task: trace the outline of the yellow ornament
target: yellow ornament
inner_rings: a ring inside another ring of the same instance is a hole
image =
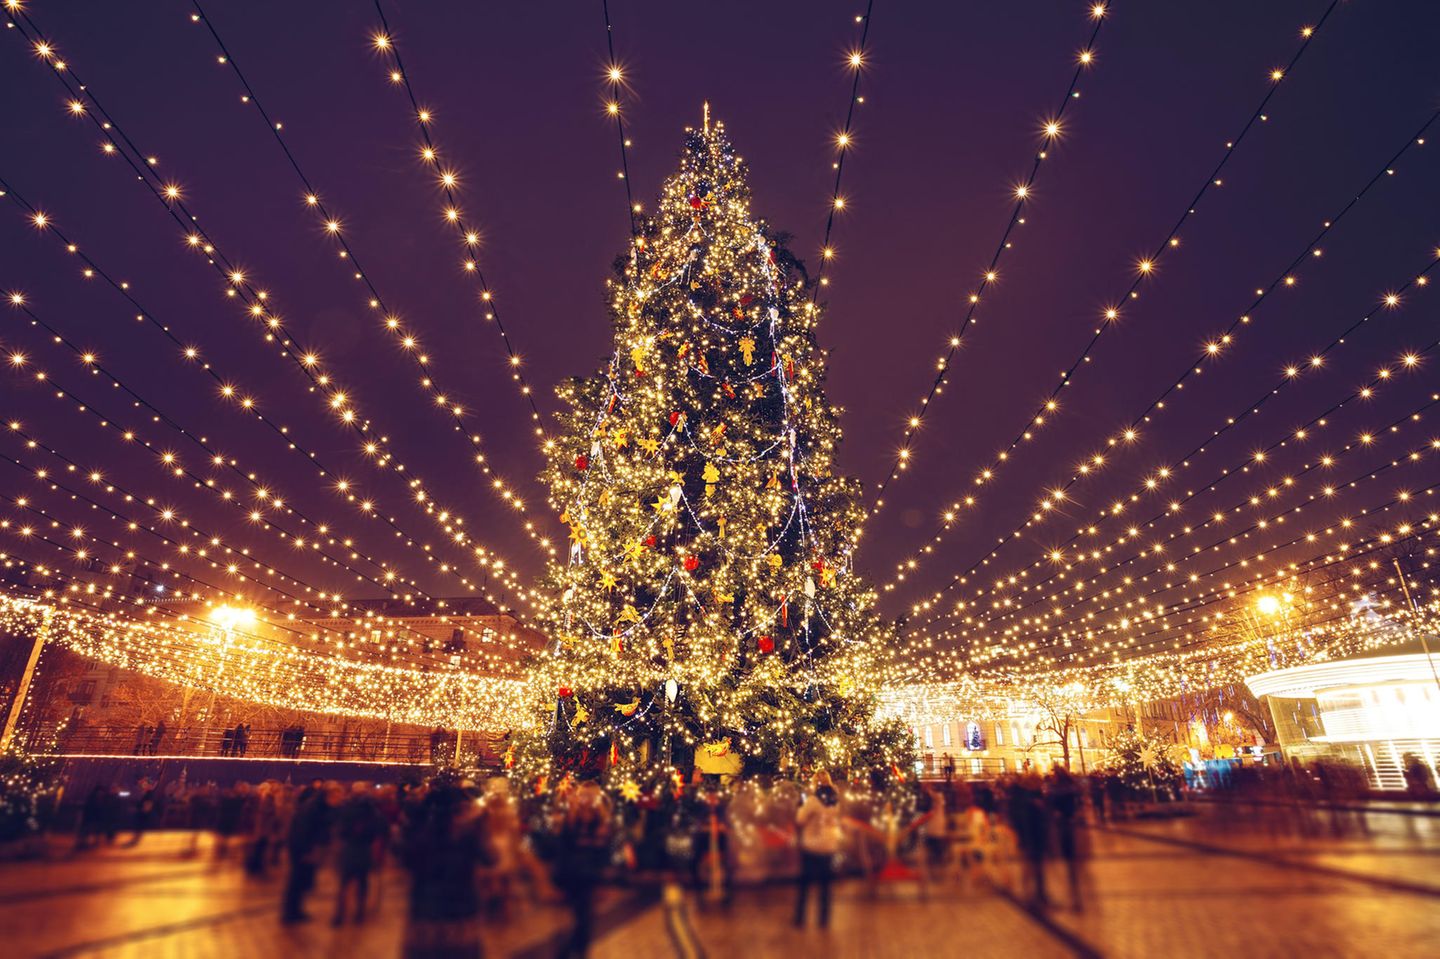
[[[749,366],[753,364],[754,353],[756,342],[753,337],[745,336],[740,339],[739,345],[745,365]]]

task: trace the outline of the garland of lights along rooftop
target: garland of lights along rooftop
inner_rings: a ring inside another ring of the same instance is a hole
[[[873,591],[840,560],[863,512],[857,483],[832,473],[841,429],[822,389],[825,369],[814,337],[822,309],[808,299],[806,270],[751,211],[746,166],[707,107],[704,127],[687,132],[678,171],[665,183],[654,215],[637,218],[635,235],[608,288],[618,361],[601,374],[561,386],[563,429],[543,477],[569,531],[569,552],[546,573],[552,605],[539,615],[552,640],[528,684],[535,729],[507,759],[543,777],[558,769],[601,769],[628,788],[636,776],[673,774],[691,764],[710,771],[738,771],[746,761],[769,769],[801,764],[888,766],[903,733],[872,725],[880,674],[895,638],[875,612]]]

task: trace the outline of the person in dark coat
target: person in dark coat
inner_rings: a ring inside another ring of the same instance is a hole
[[[1082,874],[1082,853],[1078,831],[1082,794],[1082,785],[1064,766],[1056,766],[1050,780],[1047,797],[1055,832],[1056,851],[1066,864],[1072,907],[1078,912],[1082,907],[1081,884]]]
[[[1039,906],[1049,905],[1045,884],[1045,862],[1049,848],[1049,817],[1038,774],[1027,771],[1012,784],[1008,798],[1008,817],[1015,834],[1032,899]]]
[[[343,925],[350,891],[354,890],[356,923],[364,921],[370,874],[373,867],[376,847],[388,833],[388,823],[371,794],[368,784],[356,782],[352,794],[339,808],[336,815],[336,838],[339,844],[337,866],[339,878],[336,906],[331,925]]]
[[[151,735],[149,746],[149,755],[155,755],[158,753],[163,741],[166,731],[166,724],[162,718],[153,729]]]
[[[82,807],[77,833],[75,846],[77,850],[88,848],[97,835],[107,834],[111,831],[110,820],[112,808],[112,800],[110,788],[103,784],[96,784],[87,796]]]
[[[609,857],[612,817],[610,803],[596,782],[584,782],[571,795],[561,830],[554,880],[562,892],[573,917],[572,934],[562,956],[586,957],[594,929],[594,904],[597,888]]]
[[[481,902],[476,883],[476,870],[490,862],[485,820],[478,807],[455,785],[439,784],[432,786],[423,799],[406,805],[407,818],[401,857],[411,879],[403,952],[404,959],[477,959],[484,954],[480,928]]]
[[[281,921],[286,924],[308,921],[310,917],[304,911],[304,897],[313,887],[319,861],[329,841],[333,808],[339,799],[339,785],[328,788],[307,787],[297,805],[287,839],[289,858],[289,869],[283,894]]]
[[[145,832],[156,818],[159,808],[159,798],[156,786],[149,781],[142,779],[137,785],[137,796],[133,819],[134,832],[126,845],[131,846],[138,845]]]

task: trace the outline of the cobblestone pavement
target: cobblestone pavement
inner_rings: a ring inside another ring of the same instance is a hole
[[[1052,868],[1047,881],[1056,905],[1046,910],[1026,908],[1011,890],[897,884],[874,891],[860,881],[839,884],[829,930],[791,928],[792,888],[781,885],[741,891],[729,907],[705,907],[689,895],[673,895],[660,902],[621,892],[606,893],[594,959],[664,959],[693,956],[796,959],[822,954],[833,959],[899,956],[1147,957],[1432,956],[1440,927],[1440,820],[1398,816],[1372,817],[1366,831],[1320,817],[1299,830],[1216,809],[1191,819],[1129,822],[1090,833],[1092,852],[1082,889],[1084,912],[1071,910],[1063,870]],[[332,928],[327,922],[333,885],[324,877],[309,906],[317,921],[289,929],[276,923],[278,882],[246,880],[233,857],[217,862],[204,844],[192,855],[188,837],[157,834],[134,849],[114,847],[45,862],[0,862],[0,956],[168,959],[250,956],[382,958],[397,957],[403,928],[404,878],[393,870],[380,881],[379,904],[365,925]],[[552,955],[567,923],[556,906],[534,906],[487,928],[489,955],[537,959]]]

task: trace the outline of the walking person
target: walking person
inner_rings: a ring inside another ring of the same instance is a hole
[[[833,786],[826,782],[818,786],[797,812],[801,866],[793,924],[797,927],[805,926],[809,892],[812,886],[817,887],[819,927],[826,928],[829,922],[834,858],[843,842],[844,828],[838,805],[838,797]]]
[[[158,753],[163,741],[166,731],[166,723],[162,718],[152,730],[149,746],[149,754],[153,756]]]
[[[1030,898],[1038,906],[1048,906],[1048,899],[1045,883],[1045,862],[1049,845],[1049,819],[1038,773],[1030,771],[1020,776],[1011,786],[1008,799],[1008,812],[1023,864]]]
[[[137,785],[137,796],[133,820],[133,833],[126,845],[132,847],[138,845],[141,839],[155,817],[158,806],[158,795],[156,787],[147,779],[141,779]]]
[[[489,861],[484,818],[475,804],[455,785],[434,785],[421,801],[407,807],[408,819],[402,844],[402,858],[411,878],[408,917],[404,935],[403,959],[479,959],[483,954],[480,920],[481,905],[476,884],[477,870]]]
[[[339,883],[332,925],[340,926],[345,920],[347,902],[353,890],[355,903],[354,914],[356,924],[364,921],[369,889],[369,877],[374,864],[376,847],[387,833],[388,824],[370,793],[369,784],[357,782],[352,787],[352,794],[339,809],[336,816],[336,837],[339,844],[337,864]]]
[[[288,924],[307,921],[311,918],[304,910],[304,897],[314,885],[318,863],[329,840],[332,806],[338,799],[338,785],[332,789],[310,786],[299,802],[287,838],[289,857],[289,870],[283,894],[281,922]]]
[[[922,795],[922,804],[925,808],[922,818],[915,824],[922,842],[922,870],[927,886],[933,883],[937,873],[942,874],[948,860],[950,841],[950,823],[945,790],[929,785]]]
[[[272,852],[272,844],[278,844],[281,833],[281,818],[279,788],[277,783],[267,780],[258,786],[255,813],[250,843],[246,850],[244,868],[248,875],[258,878],[265,876]]]
[[[100,783],[93,787],[83,803],[76,834],[75,851],[89,848],[96,836],[106,833],[110,806],[110,788]]]
[[[555,883],[562,891],[573,920],[572,934],[561,956],[582,958],[588,955],[593,932],[595,896],[609,852],[612,823],[611,806],[596,782],[588,781],[579,786],[571,797],[561,828]]]
[[[1057,766],[1053,771],[1047,797],[1053,821],[1056,843],[1056,851],[1066,864],[1068,881],[1072,908],[1077,912],[1082,911],[1082,853],[1078,831],[1081,800],[1081,785],[1065,766]]]

